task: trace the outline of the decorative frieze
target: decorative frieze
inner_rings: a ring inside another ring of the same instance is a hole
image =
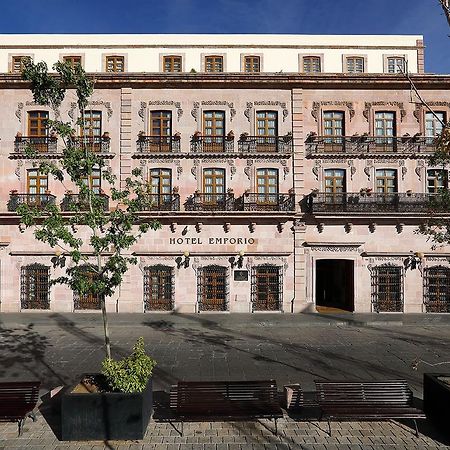
[[[404,103],[403,102],[393,101],[376,101],[374,102],[365,102],[365,107],[363,112],[363,116],[364,116],[367,122],[369,122],[370,116],[370,111],[371,111],[373,107],[381,106],[386,107],[395,107],[399,109],[400,113],[400,119],[402,123],[403,119],[406,115],[406,111],[404,107]]]
[[[321,101],[319,102],[313,102],[311,114],[314,118],[317,123],[319,119],[319,114],[321,107],[325,106],[342,107],[346,107],[349,113],[350,123],[355,115],[355,110],[352,102],[348,101]]]
[[[147,102],[140,102],[140,108],[138,114],[141,118],[142,122],[145,122],[146,112],[147,107],[158,106],[170,106],[176,108],[177,120],[178,123],[183,114],[183,110],[181,107],[181,102],[177,101],[169,100],[152,100]]]
[[[92,100],[87,103],[87,109],[90,108],[95,107],[102,106],[106,109],[107,115],[107,116],[108,123],[113,114],[113,110],[111,106],[111,102],[102,100]],[[68,116],[73,120],[74,120],[75,110],[77,107],[77,102],[70,102],[70,107],[68,111]]]
[[[199,102],[197,101],[193,103],[193,108],[191,111],[191,115],[197,123],[198,121],[198,112],[201,106],[224,106],[228,107],[230,114],[230,122],[232,122],[236,114],[236,111],[234,107],[234,103],[224,100],[206,100]]]

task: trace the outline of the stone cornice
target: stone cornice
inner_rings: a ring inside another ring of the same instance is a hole
[[[242,89],[246,88],[287,89],[297,88],[312,89],[326,88],[343,89],[410,89],[409,81],[402,75],[384,74],[351,74],[333,73],[311,74],[287,73],[261,73],[257,74],[231,73],[216,74],[208,73],[175,73],[171,74],[163,73],[121,73],[115,74],[103,73],[89,74],[95,78],[96,89],[129,87],[138,88],[167,89],[194,88],[224,88],[228,87]],[[450,89],[450,75],[420,74],[412,74],[411,78],[418,89],[424,90],[431,89]],[[29,89],[28,83],[22,80],[20,75],[12,74],[0,74],[0,88],[23,89]]]

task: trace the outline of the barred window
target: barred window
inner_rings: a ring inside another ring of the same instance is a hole
[[[424,300],[426,312],[445,313],[450,313],[450,268],[442,266],[434,266],[424,269]]]
[[[174,305],[174,270],[172,267],[160,265],[146,267],[144,270],[144,311],[153,311],[157,310],[164,311],[169,311],[173,309]]]
[[[387,265],[373,267],[371,276],[372,296],[372,300],[373,310],[376,312],[403,312],[403,270],[401,266]]]
[[[50,305],[50,267],[41,264],[35,263],[21,268],[21,309],[49,309]]]
[[[228,283],[227,268],[222,266],[210,265],[198,269],[198,299],[199,311],[226,311],[228,308]]]
[[[101,296],[93,292],[88,290],[88,292],[83,293],[74,292],[74,308],[77,310],[97,310],[101,309]],[[91,285],[95,282],[96,273],[92,269],[86,266],[80,268],[88,284]]]
[[[321,58],[317,56],[306,56],[304,57],[303,58],[303,72],[306,73],[319,73],[322,71],[321,66]]]
[[[252,269],[252,283],[251,287],[252,291],[252,311],[277,311],[282,309],[282,290],[283,284],[281,267],[273,265],[260,265]]]

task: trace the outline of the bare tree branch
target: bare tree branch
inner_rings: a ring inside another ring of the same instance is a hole
[[[441,5],[448,22],[448,23],[450,27],[450,0],[438,0]]]

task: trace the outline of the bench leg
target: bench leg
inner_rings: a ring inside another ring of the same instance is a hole
[[[29,412],[31,413],[27,414],[28,415],[26,416],[31,418],[34,423],[35,421],[36,423],[37,419],[35,412],[31,411],[33,412]]]
[[[330,419],[328,419],[328,424],[329,434],[330,438],[332,435],[331,424]]]
[[[181,436],[183,436],[184,430],[184,422],[181,422]]]
[[[274,418],[275,426],[275,435],[279,434],[278,433],[277,422],[277,418]]]
[[[25,422],[25,418],[18,420],[18,436],[20,437],[22,435],[23,431],[24,424]]]

